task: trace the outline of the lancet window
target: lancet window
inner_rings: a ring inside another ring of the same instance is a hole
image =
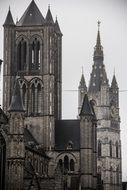
[[[36,78],[34,78],[30,83],[30,95],[31,93],[30,98],[31,104],[31,108],[30,112],[33,114],[40,114],[42,113],[43,97],[43,88],[42,81],[40,79]]]
[[[19,42],[17,48],[17,59],[18,67],[18,71],[22,71],[26,69],[27,55],[27,43],[24,39],[23,37]]]
[[[30,55],[30,61],[31,59],[30,64],[30,69],[33,70],[40,70],[40,43],[37,39],[36,37],[32,42],[31,45],[31,46],[30,50],[31,48],[30,52],[31,50]]]

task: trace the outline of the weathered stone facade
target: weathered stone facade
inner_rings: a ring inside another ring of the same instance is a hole
[[[93,56],[94,63],[92,69],[92,70],[88,92],[89,99],[91,99],[93,103],[95,112],[96,113],[96,117],[98,121],[97,124],[97,135],[98,157],[98,162],[97,164],[98,174],[101,175],[101,180],[103,181],[104,189],[105,190],[119,189],[120,190],[122,187],[122,182],[121,159],[121,148],[120,131],[120,127],[119,104],[119,90],[115,75],[113,77],[111,85],[109,85],[106,72],[105,70],[105,66],[103,63],[104,56],[103,55],[103,48],[101,45],[100,36],[100,32],[98,28],[97,42],[94,51],[94,58]],[[86,89],[87,89],[85,82],[84,76],[82,76],[79,88],[79,94],[83,94],[86,93]],[[81,107],[82,97],[82,95],[80,95],[79,104],[79,108]],[[100,23],[97,24],[100,25]]]
[[[23,190],[31,189],[38,190],[42,189],[47,190],[63,190],[67,189],[74,190],[102,190],[104,184],[104,190],[121,189],[121,163],[120,127],[119,110],[118,87],[114,76],[111,87],[109,87],[107,78],[103,63],[103,51],[100,42],[100,34],[98,30],[97,43],[94,54],[94,64],[88,93],[83,73],[80,83],[79,90],[79,96],[78,119],[74,120],[61,120],[62,96],[62,34],[57,19],[54,23],[49,7],[45,19],[33,0],[19,21],[15,24],[12,17],[10,9],[4,24],[4,64],[3,87],[3,108],[4,112],[0,109],[0,140],[1,150],[4,160],[0,160],[0,164],[4,166],[1,171],[2,177],[0,181],[0,187],[3,190]],[[97,151],[98,153],[98,165],[97,162]]]

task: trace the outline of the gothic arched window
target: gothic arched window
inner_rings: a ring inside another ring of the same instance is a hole
[[[116,158],[120,157],[119,156],[119,151],[118,142],[116,142]]]
[[[27,45],[26,41],[22,38],[20,42],[18,43],[17,50],[17,56],[18,70],[25,70],[26,69],[26,65],[27,53]]]
[[[101,157],[102,155],[102,145],[100,139],[98,142],[98,157]]]
[[[30,70],[40,70],[40,42],[36,39],[38,38],[35,38],[31,45],[31,55],[30,53],[31,57],[31,60],[30,58],[31,62],[30,64],[31,64],[30,68],[32,69]]]
[[[67,170],[69,170],[69,160],[67,154],[64,158],[64,168],[65,172]]]
[[[37,87],[37,113],[41,113],[42,109],[41,107],[42,101],[42,91],[40,83],[39,83]]]
[[[32,84],[31,91],[31,105],[32,107],[31,112],[34,113],[35,113],[35,88],[34,84]]]
[[[23,104],[26,111],[27,105],[27,91],[25,83],[22,88],[23,102]]]
[[[70,161],[70,171],[74,171],[75,170],[75,166],[74,161],[72,158]]]
[[[109,145],[110,157],[112,157],[112,141],[110,141]]]

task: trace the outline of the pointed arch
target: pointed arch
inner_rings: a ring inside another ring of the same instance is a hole
[[[40,50],[41,43],[39,38],[36,36],[33,38],[33,36],[30,44],[30,70],[40,70],[40,63],[41,59]]]
[[[64,160],[64,170],[67,171],[69,170],[69,159],[67,155],[65,155]]]
[[[34,113],[38,114],[42,114],[43,110],[42,105],[43,107],[43,85],[42,80],[36,77],[30,81],[30,92],[31,96],[30,94],[31,100],[31,108],[30,112],[33,114]]]
[[[70,162],[70,171],[74,171],[75,169],[75,164],[73,159],[71,159]]]
[[[22,71],[26,69],[27,59],[27,41],[22,37],[18,43],[17,46],[17,63],[18,63],[17,67],[18,71]]]

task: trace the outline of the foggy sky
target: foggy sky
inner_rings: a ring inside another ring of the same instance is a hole
[[[63,57],[62,61],[63,73],[62,72],[63,78],[63,118],[76,118],[78,113],[77,109],[78,105],[78,95],[77,91],[82,72],[82,65],[84,68],[84,73],[87,86],[89,85],[90,74],[92,70],[93,58],[93,49],[95,45],[96,41],[97,33],[97,21],[100,20],[101,24],[100,28],[101,38],[102,45],[104,49],[104,62],[109,80],[109,83],[111,83],[112,78],[115,68],[115,72],[120,91],[121,90],[127,90],[127,0],[59,0],[34,0],[45,18],[49,3],[54,20],[56,16],[57,16],[60,27],[63,34],[63,44],[62,49]],[[4,22],[10,5],[12,14],[15,21],[21,17],[24,12],[31,1],[29,0],[0,0],[0,42],[1,46],[0,51],[0,58],[3,59],[3,28],[2,26]],[[127,92],[120,92],[120,105],[121,127],[122,153],[123,176],[123,180],[127,182],[127,166],[126,162],[127,158],[127,147],[126,149],[127,141]],[[67,90],[76,90],[74,91],[65,91]]]

